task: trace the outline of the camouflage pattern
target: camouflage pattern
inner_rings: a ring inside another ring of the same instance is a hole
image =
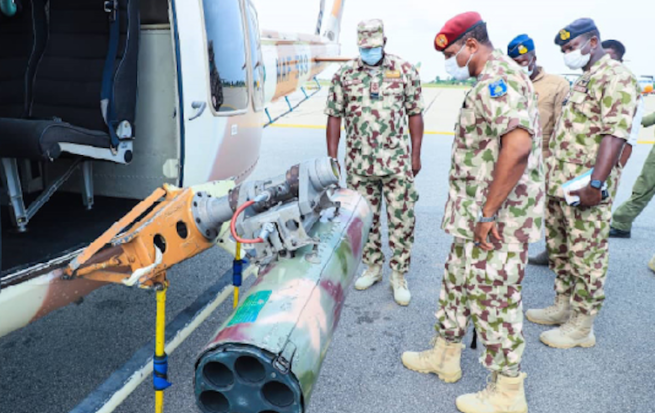
[[[411,249],[414,241],[414,234],[415,220],[414,207],[419,197],[414,184],[414,178],[412,172],[408,170],[403,174],[396,174],[383,177],[368,177],[351,174],[347,175],[347,182],[348,188],[358,191],[368,202],[372,208],[373,214],[373,224],[363,252],[363,262],[368,265],[383,265],[385,260],[382,250],[380,227],[380,217],[383,195],[386,204],[389,232],[389,246],[392,252],[390,266],[392,270],[405,273],[409,270]]]
[[[325,114],[345,119],[346,141],[346,172],[363,176],[375,176],[379,177],[397,174],[402,174],[411,169],[410,146],[407,123],[407,116],[422,114],[421,87],[420,79],[415,67],[394,55],[386,54],[379,70],[371,71],[358,59],[347,63],[334,75],[328,96]]]
[[[551,156],[548,160],[547,191],[548,195],[547,238],[551,269],[557,274],[555,288],[558,293],[573,295],[572,304],[574,309],[588,315],[594,315],[599,312],[605,297],[603,288],[607,272],[609,255],[608,242],[612,204],[616,194],[621,174],[621,167],[617,162],[606,182],[610,196],[595,207],[570,207],[563,200],[564,196],[561,185],[594,167],[599,146],[604,136],[609,135],[629,140],[633,119],[637,109],[639,90],[637,79],[625,66],[606,55],[597,62],[577,80],[571,90],[550,143]]]
[[[594,167],[599,146],[604,136],[611,135],[627,141],[630,137],[633,119],[635,115],[640,91],[636,77],[621,63],[605,55],[576,81],[569,94],[557,126],[550,143],[551,156],[548,162],[548,179],[547,192],[549,196],[564,198],[561,185]],[[607,181],[610,197],[603,201],[603,205],[611,205],[617,189],[621,168],[617,165],[612,171]]]
[[[358,47],[363,48],[369,48],[384,47],[384,26],[382,20],[376,19],[360,22],[357,27],[358,43]]]
[[[445,268],[439,300],[439,309],[436,314],[437,320],[435,327],[439,335],[450,342],[460,343],[466,333],[471,318],[485,349],[480,357],[480,362],[489,370],[508,376],[518,376],[521,358],[526,344],[522,332],[523,320],[521,285],[527,261],[528,243],[495,244],[495,250],[487,252],[475,246],[473,242],[455,237]]]
[[[501,145],[501,137],[517,128],[523,128],[533,136],[532,149],[525,172],[498,212],[498,229],[505,242],[520,244],[539,241],[541,234],[544,211],[544,174],[542,164],[542,136],[536,95],[531,81],[512,60],[496,49],[487,63],[476,84],[467,94],[456,126],[452,152],[449,195],[441,228],[452,236],[474,240],[474,228],[487,196]],[[503,81],[507,91],[502,92]],[[500,95],[492,98],[492,94]]]
[[[354,191],[343,189],[335,192],[335,200],[341,202],[340,215],[332,220],[324,218],[312,228],[309,235],[320,238],[321,242],[315,250],[310,246],[298,250],[293,258],[276,260],[261,270],[258,279],[241,299],[239,308],[227,319],[201,354],[197,366],[202,366],[203,358],[218,349],[235,344],[255,347],[275,356],[283,354],[290,363],[290,372],[300,385],[304,402],[306,406],[318,377],[321,366],[338,323],[345,299],[360,263],[362,252],[372,221],[372,212],[367,202]],[[250,297],[267,297],[261,300],[256,313],[249,310],[245,314],[241,308],[244,303],[253,301]],[[243,397],[258,397],[262,392],[253,390],[254,386],[261,386],[272,380],[270,376],[257,383],[249,383],[250,389]],[[212,384],[197,378],[202,376],[202,367],[196,373],[196,396]]]
[[[571,207],[564,200],[553,197],[548,197],[546,221],[546,238],[550,261],[550,268],[556,273],[555,288],[557,294],[572,296],[571,304],[573,309],[588,315],[594,315],[598,313],[605,298],[604,287],[609,258],[609,245],[608,241],[611,215],[611,209],[607,207]]]
[[[624,231],[631,231],[634,220],[640,215],[655,196],[655,146],[653,146],[650,151],[644,163],[640,174],[633,186],[630,198],[616,209],[613,215],[612,227]]]

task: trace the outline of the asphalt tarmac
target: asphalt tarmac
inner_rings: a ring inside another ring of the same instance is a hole
[[[385,268],[385,281],[364,292],[351,290],[309,406],[308,413],[413,413],[456,412],[454,401],[458,395],[482,389],[488,373],[477,362],[482,348],[465,350],[462,357],[463,377],[457,384],[444,384],[435,377],[405,370],[400,361],[402,351],[426,349],[433,335],[438,291],[451,238],[439,229],[445,202],[452,138],[446,134],[430,134],[425,137],[423,148],[423,168],[416,181],[420,197],[416,208],[417,230],[409,282],[413,297],[410,307],[402,308],[394,304],[388,284],[389,268]],[[537,336],[547,328],[526,322],[524,331],[527,342],[522,369],[528,373],[526,392],[531,413],[655,413],[653,401],[655,321],[655,275],[647,267],[647,262],[655,252],[655,204],[651,204],[634,224],[632,240],[611,240],[610,268],[606,288],[607,301],[595,325],[597,345],[589,349],[557,350],[542,345]],[[79,305],[72,305],[0,339],[0,413],[68,412],[154,336],[155,295],[114,285],[92,293]],[[315,107],[296,112],[283,126],[265,129],[261,161],[252,179],[274,176],[299,160],[325,155],[322,104],[314,103]],[[193,392],[193,375],[196,356],[232,308],[228,301],[170,356],[169,376],[174,385],[166,393],[166,412],[197,412]],[[168,314],[169,321],[230,267],[230,256],[216,248],[172,269]],[[547,306],[553,300],[553,275],[547,268],[529,266],[524,284],[524,308]],[[428,112],[427,131],[450,132],[463,92],[444,90],[431,91],[439,94]],[[115,411],[123,413],[154,412],[154,396],[149,378]],[[617,204],[627,199],[651,145],[639,144],[624,173]],[[653,130],[644,130],[641,139],[653,139]],[[541,252],[544,242],[531,246],[531,253]],[[655,102],[651,99],[647,105],[653,110]]]

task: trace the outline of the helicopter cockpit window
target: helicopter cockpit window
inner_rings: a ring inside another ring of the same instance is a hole
[[[242,20],[242,11],[238,0],[203,0],[205,27],[207,34],[207,42],[209,62],[210,86],[212,105],[215,111],[221,113],[246,110],[248,103],[247,66],[245,36]]]

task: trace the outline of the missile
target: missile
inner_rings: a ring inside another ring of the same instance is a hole
[[[195,378],[195,397],[200,410],[206,413],[302,413],[306,410],[324,358],[338,323],[345,299],[361,260],[362,250],[372,224],[372,212],[367,202],[355,191],[340,189],[331,194],[337,207],[322,211],[320,217],[311,228],[308,235],[320,242],[302,247],[287,256],[281,256],[263,267],[257,280],[244,297],[240,305],[223,324],[197,359]]]

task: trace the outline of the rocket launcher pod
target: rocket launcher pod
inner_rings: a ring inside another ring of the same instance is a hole
[[[195,394],[198,406],[204,413],[298,413],[305,412],[323,360],[338,323],[345,298],[361,260],[362,250],[372,224],[372,212],[366,201],[355,191],[340,189],[331,193],[330,200],[337,206],[322,210],[308,231],[307,236],[315,241],[284,255],[279,254],[260,271],[260,276],[243,299],[240,306],[225,322],[198,358],[195,377]],[[316,211],[309,200],[308,208]]]

